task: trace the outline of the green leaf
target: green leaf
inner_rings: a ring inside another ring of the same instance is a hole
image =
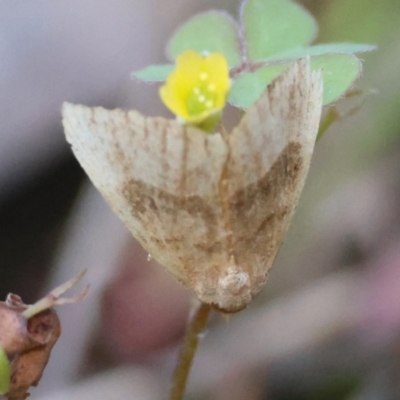
[[[6,354],[2,348],[0,346],[0,395],[3,395],[9,391],[11,372],[9,362]]]
[[[227,101],[231,104],[239,108],[247,109],[258,99],[264,90],[266,86],[264,79],[263,79],[255,73],[251,73],[245,72],[238,76],[238,78],[234,81],[230,90],[229,95]]]
[[[143,69],[138,71],[132,72],[131,76],[132,78],[147,82],[161,82],[165,81],[167,77],[174,69],[174,65],[170,64],[166,64],[162,65],[151,65]]]
[[[273,55],[293,48],[302,47],[309,44],[316,36],[318,28],[317,24],[311,14],[303,8],[289,0],[247,0],[243,5],[242,21],[247,42],[248,54],[250,61],[255,61],[269,58]]]
[[[239,75],[232,85],[228,98],[228,102],[237,107],[245,109],[249,108],[260,96],[270,82],[282,73],[291,63],[284,63],[286,64],[275,65],[261,68],[257,71],[252,73],[250,72],[246,72]]]
[[[267,86],[270,83],[277,77],[282,73],[291,65],[292,65],[292,62],[286,62],[288,63],[284,63],[273,65],[266,67],[259,68],[256,72],[264,81]]]
[[[361,62],[356,56],[349,54],[328,54],[311,58],[311,66],[313,70],[317,70],[322,69],[322,72],[324,84],[324,91],[323,106],[332,103],[345,94],[348,89],[352,86],[354,82],[360,75],[362,68]]]
[[[200,53],[205,52],[218,52],[224,54],[230,67],[238,66],[241,61],[241,57],[238,42],[237,29],[235,21],[227,13],[214,10],[199,14],[190,19],[175,32],[169,42],[167,48],[167,52],[169,57],[174,60],[185,51],[190,49]]]
[[[314,70],[322,70],[324,86],[323,106],[332,103],[345,94],[348,89],[350,88],[361,72],[361,63],[354,55],[348,54],[328,54],[314,57],[311,57],[311,68]],[[259,97],[265,89],[268,84],[292,64],[292,62],[285,63],[262,67],[252,73],[243,73],[236,79],[231,88],[228,100],[234,106],[245,109],[249,108]]]
[[[267,62],[281,60],[286,60],[297,59],[302,58],[308,55],[313,56],[336,53],[346,53],[348,54],[371,51],[376,49],[376,46],[368,44],[346,43],[330,43],[326,44],[320,44],[308,47],[301,47],[288,50],[272,56],[265,60]]]

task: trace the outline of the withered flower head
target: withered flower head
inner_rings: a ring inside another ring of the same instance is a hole
[[[52,349],[61,334],[61,324],[53,306],[80,301],[85,297],[88,291],[88,286],[81,295],[70,298],[60,297],[64,292],[76,284],[84,276],[85,271],[74,278],[53,290],[49,294],[32,305],[25,305],[19,296],[14,294],[9,294],[5,302],[0,302],[0,348],[1,352],[0,369],[0,395],[4,395],[9,400],[23,400],[29,396],[28,390],[33,386],[37,386],[50,357]]]

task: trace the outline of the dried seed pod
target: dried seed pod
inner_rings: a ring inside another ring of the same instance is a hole
[[[86,271],[82,273],[52,291],[33,305],[25,305],[19,296],[14,294],[9,294],[5,302],[0,302],[0,347],[9,361],[8,372],[10,376],[9,382],[2,382],[2,386],[8,387],[1,393],[10,400],[23,400],[29,396],[28,390],[32,386],[36,386],[39,382],[50,357],[52,349],[61,334],[61,326],[57,315],[52,306],[80,301],[85,297],[88,291],[88,287],[79,295],[68,299],[60,296],[81,280]]]
[[[21,314],[29,307],[25,305],[17,295],[9,295],[6,302],[0,302],[0,343],[10,361],[11,376],[9,389],[5,396],[10,400],[22,400],[29,396],[28,391],[31,386],[36,386],[41,378],[44,369],[49,359],[53,347],[61,333],[60,323],[56,313],[53,309],[47,309],[37,314],[28,320]]]
[[[152,257],[167,268],[182,283],[197,294],[200,300],[227,312],[236,312],[245,307],[265,284],[267,273],[273,263],[286,232],[305,180],[313,151],[322,107],[322,83],[320,73],[310,71],[309,59],[297,61],[283,74],[271,83],[260,98],[246,113],[237,127],[225,137],[218,133],[208,134],[195,128],[162,118],[147,118],[135,111],[109,110],[65,103],[63,107],[63,122],[67,139],[75,155],[93,182],[112,208]]]

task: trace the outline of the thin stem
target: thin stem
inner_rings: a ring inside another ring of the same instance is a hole
[[[34,304],[27,307],[21,314],[27,319],[31,318],[41,312],[49,308],[59,305],[71,303],[75,303],[84,299],[88,293],[89,287],[88,285],[80,295],[69,298],[62,298],[61,295],[78,283],[82,279],[86,273],[86,270],[85,270],[67,282],[54,289],[43,298],[38,301]]]
[[[199,341],[199,335],[204,329],[207,323],[211,310],[211,306],[207,304],[201,303],[191,321],[186,332],[183,345],[179,357],[178,364],[175,370],[173,380],[173,385],[171,390],[169,400],[182,400],[185,392],[187,381]]]

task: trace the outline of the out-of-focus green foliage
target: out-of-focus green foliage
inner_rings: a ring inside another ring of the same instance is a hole
[[[320,27],[319,40],[323,42],[336,38],[336,40],[359,41],[364,41],[376,43],[381,43],[388,40],[391,32],[399,30],[400,2],[396,0],[381,0],[377,2],[374,0],[336,0],[328,2],[322,10],[320,21]],[[397,40],[393,36],[392,39]]]
[[[400,117],[399,113],[400,105],[400,81],[398,77],[400,69],[400,2],[396,0],[382,0],[378,2],[371,0],[335,0],[329,2],[325,7],[321,7],[319,39],[324,42],[332,40],[369,41],[377,44],[377,51],[363,54],[364,66],[363,79],[361,84],[366,90],[375,89],[376,94],[369,96],[368,100],[357,118],[354,134],[347,138],[348,142],[345,147],[348,151],[353,153],[353,157],[347,157],[344,153],[343,158],[353,163],[358,162],[361,169],[384,150],[393,148],[393,144],[400,137]],[[354,152],[358,153],[358,157],[354,157]]]
[[[325,122],[329,125],[331,119],[335,121],[319,142],[314,157],[308,180],[295,219],[284,244],[276,268],[285,287],[290,286],[295,287],[308,280],[315,271],[309,259],[299,261],[304,255],[304,251],[310,247],[310,241],[315,240],[315,227],[319,226],[323,205],[343,186],[354,182],[359,174],[364,177],[380,158],[397,151],[400,135],[400,81],[399,77],[400,65],[400,2],[396,0],[382,0],[378,2],[371,0],[332,0],[325,2],[314,0],[303,1],[314,12],[319,23],[320,30],[317,43],[344,40],[352,42],[371,42],[377,45],[377,51],[363,53],[360,58],[363,64],[363,77],[357,84],[361,94],[337,103],[336,110],[328,109]],[[270,292],[279,290],[279,283],[275,282],[269,286]]]
[[[10,373],[11,375],[9,362],[7,356],[4,351],[0,346],[0,395],[2,395],[8,392],[10,383]]]

